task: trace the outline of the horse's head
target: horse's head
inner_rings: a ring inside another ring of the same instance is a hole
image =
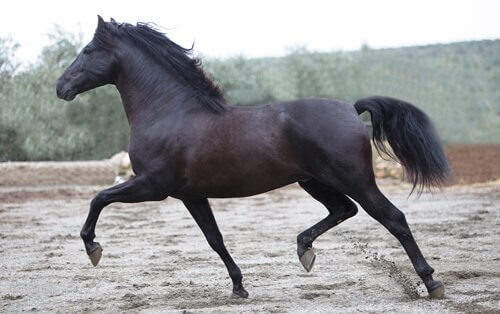
[[[98,15],[98,24],[94,37],[82,50],[70,66],[68,67],[57,81],[56,86],[57,96],[62,99],[69,101],[73,100],[78,94],[103,85],[115,82],[118,72],[118,63],[116,55],[116,51],[115,38],[114,34],[117,26],[113,19],[108,24]]]

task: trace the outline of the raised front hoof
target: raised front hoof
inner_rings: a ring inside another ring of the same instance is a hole
[[[428,289],[429,297],[432,299],[440,299],[444,298],[444,294],[445,290],[444,285],[439,281],[434,281]]]
[[[313,249],[312,248],[308,248],[303,254],[303,255],[299,257],[301,263],[307,272],[310,272],[314,264],[316,257],[316,256]]]
[[[93,250],[89,253],[88,254],[89,258],[91,262],[94,267],[97,266],[102,256],[102,248],[99,243],[95,242],[93,246],[94,246]]]
[[[233,288],[233,297],[242,298],[248,298],[249,295],[248,292],[242,287],[237,289],[235,288]]]

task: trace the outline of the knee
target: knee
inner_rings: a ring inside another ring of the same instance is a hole
[[[102,208],[107,205],[106,204],[107,200],[107,195],[106,197],[105,192],[101,191],[92,199],[91,204],[91,209],[96,208]]]

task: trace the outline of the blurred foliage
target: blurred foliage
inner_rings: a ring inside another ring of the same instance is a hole
[[[223,60],[208,60],[204,66],[224,88],[228,100],[236,104],[249,105],[266,102],[309,97],[324,97],[338,99],[354,103],[357,99],[374,95],[390,96],[408,101],[423,109],[433,120],[444,142],[473,143],[500,143],[500,40],[486,40],[482,41],[388,49],[373,50],[364,45],[360,51],[323,53],[310,52],[304,49],[296,49],[283,58],[244,59],[240,57]]]
[[[429,114],[434,121],[443,139],[447,142],[479,142],[500,143],[500,40],[390,49],[373,50],[365,45],[360,51],[348,52],[317,53],[301,48],[293,50],[286,57],[249,59],[241,57],[205,60],[204,67],[224,89],[226,97],[230,102],[239,105],[247,105],[309,97],[327,97],[353,102],[360,98],[372,95],[384,95],[400,98],[416,104]],[[64,160],[109,158],[112,154],[127,148],[129,129],[119,96],[114,86],[107,86],[80,95],[70,103],[57,99],[55,92],[55,81],[76,56],[82,45],[81,37],[66,33],[57,27],[50,35],[50,44],[44,48],[37,62],[21,68],[13,60],[18,45],[10,39],[0,39],[0,161],[11,160]]]
[[[128,126],[117,92],[110,86],[80,95],[75,101],[68,103],[58,99],[55,93],[55,82],[65,69],[74,59],[82,46],[81,37],[66,33],[57,27],[50,35],[50,45],[44,48],[37,62],[28,66],[21,71],[16,71],[17,67],[10,65],[16,46],[4,41],[0,41],[0,60],[5,60],[6,67],[0,67],[1,80],[7,83],[0,85],[0,160],[55,160],[98,159],[109,157],[112,153],[125,149],[128,137]]]

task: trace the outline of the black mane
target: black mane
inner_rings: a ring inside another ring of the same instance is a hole
[[[163,33],[153,28],[148,23],[139,23],[135,26],[127,23],[120,24],[114,24],[117,35],[125,35],[131,39],[140,49],[145,51],[153,58],[170,71],[175,73],[183,82],[192,89],[194,95],[202,104],[219,113],[225,111],[226,107],[222,91],[206,74],[203,70],[200,58],[192,58],[193,47],[189,48],[184,48],[172,41]]]

